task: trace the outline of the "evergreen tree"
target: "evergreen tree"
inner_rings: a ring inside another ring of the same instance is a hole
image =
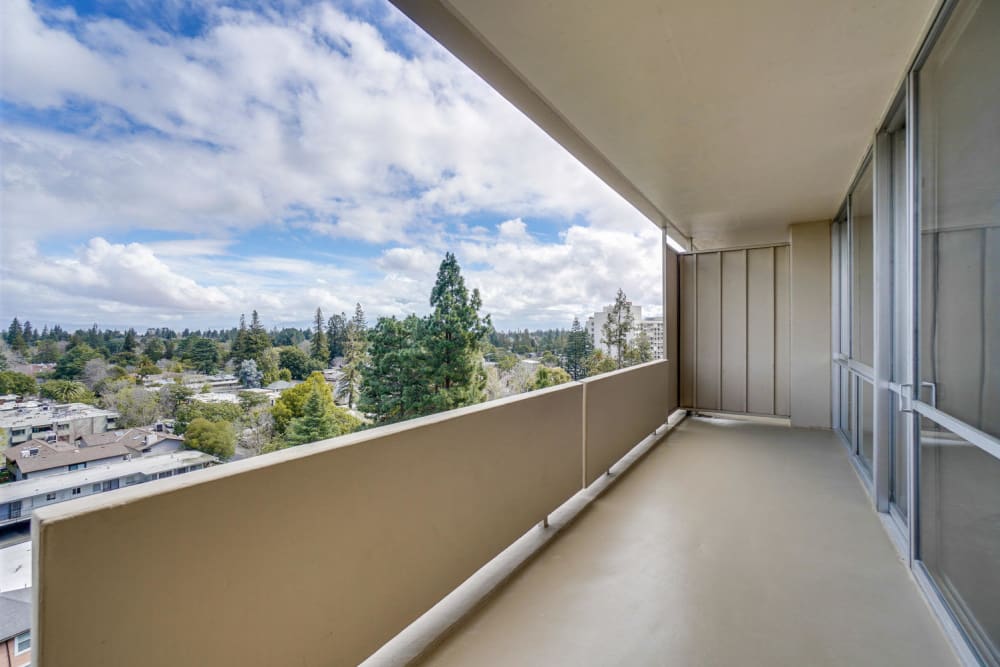
[[[138,344],[135,330],[133,328],[129,328],[125,336],[122,350],[127,353],[135,353]]]
[[[625,356],[628,350],[629,338],[634,325],[634,321],[631,310],[631,305],[622,289],[619,288],[612,310],[608,313],[606,321],[602,327],[602,344],[606,346],[607,351],[613,358],[618,369],[623,368],[625,364]]]
[[[252,359],[247,359],[240,363],[237,376],[242,386],[246,388],[260,388],[263,375],[258,369],[256,362]]]
[[[189,361],[196,369],[205,374],[212,374],[218,369],[220,361],[220,356],[217,344],[213,341],[206,338],[198,337],[192,337],[185,356],[185,360]]]
[[[640,329],[638,335],[636,335],[634,341],[629,347],[626,355],[627,359],[627,365],[634,365],[648,362],[652,360],[652,348],[651,343],[645,330]]]
[[[241,313],[239,327],[230,348],[230,359],[237,365],[251,356],[247,352],[247,338],[248,334],[245,319],[245,315]]]
[[[236,434],[232,425],[229,421],[210,421],[202,417],[196,417],[190,421],[184,433],[186,445],[194,449],[225,459],[230,457],[235,453]]]
[[[362,385],[358,409],[370,415],[379,423],[387,423],[399,421],[424,414],[427,410],[427,389],[420,345],[424,320],[413,314],[401,322],[394,317],[382,317],[369,332],[369,360],[362,370]]]
[[[81,377],[87,362],[101,356],[96,350],[86,343],[82,342],[69,350],[57,361],[53,376],[54,378],[59,379],[73,380]]]
[[[260,366],[260,357],[263,353],[271,348],[272,344],[269,335],[261,323],[257,312],[255,309],[252,313],[251,323],[247,330],[247,357],[255,359]]]
[[[480,318],[481,299],[478,288],[469,293],[456,258],[450,251],[441,263],[429,302],[434,309],[429,316],[422,336],[426,357],[424,363],[427,374],[431,405],[436,412],[481,402],[486,378],[479,358],[482,344],[491,329],[490,317]]]
[[[329,357],[331,360],[345,355],[347,334],[347,319],[345,313],[331,315],[328,321],[326,334],[329,348]]]
[[[33,329],[30,321],[26,320],[23,326],[22,333],[23,337],[25,341],[28,345],[32,344],[35,340],[37,336],[36,332]]]
[[[575,316],[567,339],[565,355],[565,370],[569,373],[573,380],[578,380],[586,377],[585,360],[591,351],[592,345],[588,332],[582,328],[578,319]]]
[[[330,438],[340,434],[332,413],[332,407],[328,402],[324,401],[321,393],[317,388],[313,388],[304,404],[302,416],[292,420],[287,430],[286,439],[289,445],[299,445]]]
[[[17,317],[15,317],[10,324],[6,338],[7,342],[11,349],[22,354],[27,351],[28,346],[23,334],[23,330]]]
[[[347,402],[349,408],[353,408],[359,394],[362,377],[362,370],[367,362],[367,325],[361,304],[357,302],[354,316],[347,327],[347,340],[345,352],[345,359],[338,388],[338,395]]]
[[[312,338],[310,342],[310,355],[312,359],[321,364],[324,369],[330,360],[330,351],[328,342],[324,328],[325,324],[321,309],[317,307],[314,320],[314,326]]]

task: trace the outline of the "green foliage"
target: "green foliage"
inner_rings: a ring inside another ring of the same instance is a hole
[[[564,369],[557,367],[551,368],[542,365],[538,370],[532,383],[531,388],[533,390],[541,389],[573,381],[571,375]]]
[[[23,354],[27,352],[28,348],[28,344],[24,336],[23,330],[18,319],[15,316],[10,325],[6,337],[6,341],[12,350]]]
[[[13,371],[0,371],[0,394],[14,394],[20,396],[34,395],[36,391],[36,382],[34,378],[25,374]]]
[[[519,363],[519,359],[515,354],[505,353],[497,359],[497,366],[499,371],[504,374],[508,373],[514,369]]]
[[[195,419],[200,418],[216,422],[223,421],[233,423],[240,421],[242,410],[240,405],[233,403],[209,403],[196,400],[188,400],[179,404],[175,412],[175,433],[184,434],[189,426]]]
[[[148,425],[156,421],[160,414],[161,405],[158,392],[153,391],[142,388],[123,380],[110,387],[107,393],[102,395],[102,403],[109,409],[116,410],[119,414],[118,426],[124,428]]]
[[[70,349],[57,361],[54,376],[57,379],[73,380],[78,379],[82,376],[86,363],[91,360],[101,356],[96,350],[86,343],[80,343]]]
[[[225,459],[230,458],[235,453],[236,435],[232,423],[225,421],[212,421],[198,416],[190,422],[185,432],[185,442],[188,447]]]
[[[313,334],[310,343],[310,358],[319,364],[321,368],[326,368],[330,358],[330,351],[328,342],[324,328],[325,323],[323,317],[321,309],[317,308],[315,313]]]
[[[205,338],[195,337],[188,343],[183,359],[194,367],[197,371],[207,374],[211,374],[217,371],[220,365],[221,359],[221,355],[217,343]]]
[[[280,434],[286,433],[292,420],[305,416],[305,405],[312,393],[318,393],[322,402],[329,409],[338,429],[338,434],[348,433],[358,429],[361,425],[360,421],[344,409],[337,407],[334,403],[332,391],[321,373],[315,371],[306,381],[282,392],[272,409],[275,431]]]
[[[328,319],[326,332],[329,351],[329,356],[331,360],[339,357],[343,357],[346,351],[347,335],[347,321],[346,314],[342,313],[333,315]]]
[[[614,359],[606,355],[599,350],[593,350],[585,360],[584,365],[587,377],[616,370],[618,367]]]
[[[349,408],[353,408],[359,396],[363,369],[368,359],[367,324],[360,302],[356,306],[355,314],[347,328],[347,339],[344,364],[341,370],[342,375],[338,387],[338,395],[347,402]]]
[[[479,359],[480,348],[492,327],[489,316],[480,319],[481,298],[477,288],[469,294],[455,256],[451,253],[447,253],[439,268],[436,282],[432,290],[430,304],[434,308],[423,330],[422,342],[426,354],[424,368],[427,375],[432,411],[448,410],[482,401],[485,378]]]
[[[581,327],[579,320],[575,316],[567,340],[565,352],[565,368],[571,377],[575,380],[583,379],[587,374],[585,362],[592,349],[592,342],[589,333]]]
[[[162,339],[153,337],[147,340],[144,346],[144,354],[154,363],[166,357],[166,345]]]
[[[39,395],[44,398],[48,398],[63,403],[77,402],[92,403],[97,399],[94,395],[83,383],[77,381],[63,380],[50,380],[43,383],[39,388]]]
[[[32,359],[36,363],[54,363],[58,361],[60,354],[58,343],[51,340],[43,340],[39,342]]]
[[[158,375],[162,373],[161,369],[154,364],[148,357],[144,356],[140,358],[139,363],[135,371],[140,381],[144,381],[147,376],[154,375]]]
[[[324,400],[323,394],[314,386],[310,392],[303,406],[302,416],[292,419],[286,431],[286,440],[288,444],[293,446],[327,439],[339,434],[333,415],[333,409],[329,402]]]
[[[167,417],[173,418],[177,416],[178,410],[189,402],[194,393],[192,389],[181,384],[176,383],[163,386],[160,390],[160,406],[162,414]]]
[[[393,317],[381,317],[369,333],[370,361],[364,367],[362,373],[362,388],[358,409],[372,416],[379,423],[395,422],[424,414],[426,409],[427,388],[419,344],[422,334],[423,320],[413,315],[402,321]]]
[[[303,380],[307,378],[311,373],[324,368],[314,359],[310,358],[307,354],[297,347],[283,347],[278,352],[278,364],[280,369],[287,369],[290,374],[290,379]]]
[[[625,364],[629,337],[634,325],[634,321],[631,311],[631,303],[621,288],[619,288],[615,301],[602,327],[602,343],[614,359],[617,368],[623,368]]]
[[[648,362],[652,360],[652,346],[647,334],[644,330],[640,330],[633,343],[629,345],[626,355],[626,361],[629,366]]]

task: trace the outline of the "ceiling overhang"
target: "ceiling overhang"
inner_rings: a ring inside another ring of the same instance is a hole
[[[788,223],[832,218],[941,0],[768,0],[748,4],[715,0],[632,0],[624,4],[590,0],[392,0],[394,4],[484,79],[657,225],[704,248],[785,236]]]

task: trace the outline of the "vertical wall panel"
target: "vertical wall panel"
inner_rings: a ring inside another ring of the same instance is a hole
[[[775,247],[775,365],[774,414],[785,416],[790,415],[790,310],[791,306],[790,291],[790,250],[788,246]]]
[[[722,357],[721,410],[741,412],[746,411],[747,351],[747,312],[746,251],[736,250],[721,253],[722,288]]]
[[[695,398],[694,394],[696,322],[695,267],[696,255],[683,255],[678,258],[679,262],[679,350],[678,354],[679,374],[679,395],[680,405],[686,407],[695,407]]]
[[[695,383],[695,397],[698,407],[706,409],[720,409],[721,361],[721,265],[719,253],[706,253],[697,255],[696,266],[696,313],[697,329]]]
[[[664,348],[665,356],[669,363],[667,368],[668,378],[667,403],[671,411],[679,406],[678,379],[679,375],[678,354],[678,331],[679,264],[678,255],[665,243],[663,247],[664,257],[664,265],[663,269],[664,281]]]
[[[747,293],[748,325],[747,329],[748,345],[747,412],[761,414],[774,414],[774,406],[775,339],[774,304],[774,248],[760,248],[747,251],[748,286]]]

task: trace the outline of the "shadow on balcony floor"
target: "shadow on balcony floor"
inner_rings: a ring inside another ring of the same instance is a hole
[[[689,418],[614,485],[528,565],[425,658],[423,665],[941,665],[957,664],[949,646],[888,539],[842,448],[832,433],[713,419]]]

